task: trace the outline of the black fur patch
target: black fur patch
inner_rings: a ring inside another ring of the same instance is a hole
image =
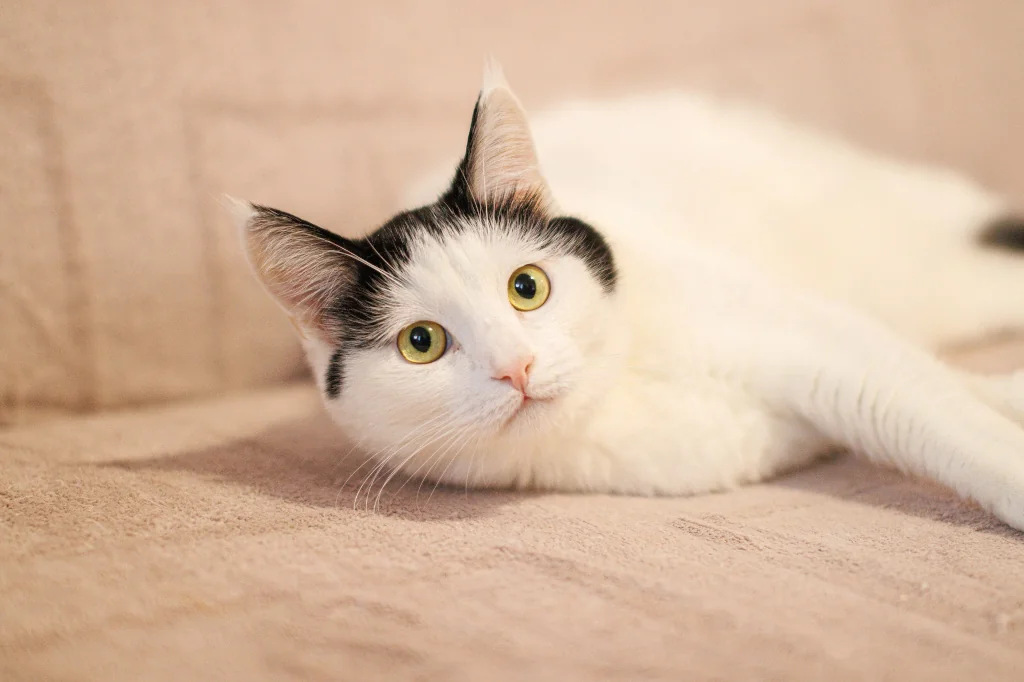
[[[380,330],[386,323],[381,312],[387,302],[390,277],[398,274],[409,262],[412,240],[419,234],[426,232],[441,238],[453,222],[446,209],[435,204],[399,214],[373,233],[362,239],[351,242],[349,249],[367,263],[356,263],[354,283],[327,309],[326,314],[339,322],[337,326],[344,330],[345,348],[367,348],[380,345]]]
[[[980,244],[989,247],[1024,251],[1024,216],[1014,215],[1007,215],[990,222],[979,234],[978,239]]]
[[[297,226],[314,231],[332,243],[338,244],[371,265],[352,260],[353,281],[326,312],[343,332],[329,363],[325,378],[325,392],[331,400],[340,394],[344,381],[344,361],[348,351],[382,346],[380,330],[388,324],[382,313],[387,304],[389,275],[397,275],[410,260],[412,239],[425,232],[443,240],[448,235],[454,236],[486,213],[493,221],[509,230],[522,232],[542,245],[581,259],[606,292],[614,291],[617,273],[611,249],[598,231],[582,220],[566,216],[548,218],[543,214],[539,197],[517,194],[486,207],[470,199],[469,195],[450,190],[438,203],[398,214],[375,232],[360,240],[347,240],[283,212],[275,211],[277,218],[293,220]]]
[[[342,349],[343,345],[339,344],[338,348],[334,352],[331,357],[328,366],[325,378],[325,390],[327,397],[333,399],[339,397],[343,378],[343,356]]]
[[[478,123],[481,100],[482,94],[478,99],[474,107],[464,155],[456,170],[455,176],[449,188],[439,200],[439,204],[447,206],[457,212],[470,206],[475,203],[469,188],[468,175],[469,160],[472,156]]]
[[[541,234],[553,241],[564,242],[572,245],[572,253],[584,261],[605,290],[610,293],[614,290],[617,278],[617,273],[611,249],[601,234],[587,223],[577,218],[565,216],[552,219],[538,229]]]
[[[399,273],[411,258],[411,242],[425,232],[442,241],[472,225],[474,221],[486,217],[490,222],[538,241],[542,246],[582,260],[607,293],[615,289],[617,274],[611,249],[599,232],[582,220],[572,217],[547,215],[541,196],[528,192],[513,192],[484,206],[473,197],[467,178],[467,171],[473,148],[480,106],[479,98],[473,114],[466,152],[448,189],[435,203],[396,215],[373,233],[360,240],[345,239],[287,213],[273,209],[258,207],[278,220],[312,232],[327,241],[347,250],[365,262],[351,260],[351,270],[344,275],[350,282],[341,296],[329,306],[324,313],[337,323],[334,327],[342,330],[325,374],[325,393],[332,399],[340,395],[344,381],[344,358],[352,349],[378,347],[394,341],[383,340],[380,332],[387,324],[383,311],[386,307],[390,277]]]
[[[566,255],[580,257],[609,294],[614,290],[617,274],[611,249],[597,230],[580,219],[566,216],[554,217],[547,215],[542,206],[542,197],[532,192],[511,192],[485,205],[474,198],[469,185],[468,172],[470,160],[473,154],[480,109],[479,97],[474,108],[464,156],[447,191],[441,196],[436,205],[445,208],[458,218],[476,219],[489,216],[540,241],[545,247],[556,246],[565,247]]]

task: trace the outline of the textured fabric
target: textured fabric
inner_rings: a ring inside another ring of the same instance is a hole
[[[292,330],[247,275],[215,196],[226,192],[284,206],[350,235],[367,229],[394,209],[401,185],[419,165],[462,145],[483,53],[494,51],[531,109],[568,92],[612,93],[652,85],[692,85],[747,95],[879,149],[954,165],[1018,199],[1024,199],[1018,122],[1024,119],[1024,4],[1013,0],[831,0],[492,3],[362,2],[7,2],[0,28],[0,422],[191,396],[193,401],[0,430],[0,679],[9,682],[60,680],[455,680],[552,679],[1020,680],[1024,664],[1023,537],[940,489],[844,458],[734,493],[686,500],[463,492],[393,480],[377,500],[383,478],[368,482],[307,387],[252,388],[281,382],[301,371]],[[1024,365],[1020,346],[1008,341],[999,348],[962,349],[977,367]],[[236,395],[197,402],[194,396],[230,390]]]
[[[380,494],[383,477],[362,486],[367,468],[346,454],[312,390],[301,386],[188,405],[79,419],[0,432],[0,677],[4,682],[182,680],[640,680],[1020,680],[1024,664],[1024,537],[941,489],[844,458],[738,492],[687,499],[656,499],[444,490],[396,479]]]
[[[612,93],[652,86],[683,85],[745,95],[879,149],[954,165],[1018,199],[1024,198],[1018,121],[1023,121],[1024,5],[1017,0],[836,0],[591,2],[587,0],[518,3],[308,0],[268,4],[239,0],[172,2],[34,0],[4,3],[0,28],[0,422],[23,421],[44,412],[123,406],[280,382],[302,371],[292,330],[247,274],[217,196],[225,192],[283,206],[349,235],[367,230],[394,210],[402,186],[421,166],[461,147],[485,53],[498,54],[527,106],[533,109],[568,93]]]

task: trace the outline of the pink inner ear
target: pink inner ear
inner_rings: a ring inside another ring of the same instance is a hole
[[[540,172],[538,158],[526,114],[513,93],[505,86],[497,86],[482,94],[471,142],[468,169],[470,188],[475,199],[487,205],[517,194],[527,194],[541,197],[544,205],[550,204],[550,191]]]
[[[318,228],[276,211],[255,207],[243,227],[245,252],[257,277],[272,296],[286,312],[303,339],[311,335],[327,339],[335,337],[337,332],[326,315],[328,306],[339,296],[350,276],[351,268],[343,248],[317,233]]]

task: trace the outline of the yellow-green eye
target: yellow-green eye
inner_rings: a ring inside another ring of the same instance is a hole
[[[447,348],[447,335],[443,327],[436,323],[428,321],[420,321],[406,327],[399,333],[397,342],[400,353],[407,361],[417,364],[425,364],[433,362],[440,358],[445,352]]]
[[[508,297],[513,307],[521,311],[532,311],[542,306],[548,298],[550,293],[550,283],[545,273],[539,268],[533,265],[525,265],[513,272],[508,281]]]

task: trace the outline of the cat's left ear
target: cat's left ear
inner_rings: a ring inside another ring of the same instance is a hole
[[[331,308],[356,279],[354,243],[286,212],[225,197],[225,201],[240,231],[244,252],[256,277],[287,314],[303,338],[315,337],[330,343],[336,343],[344,332],[335,316],[331,315]]]
[[[489,205],[513,198],[519,195],[539,200],[544,208],[552,204],[549,188],[540,171],[537,154],[525,111],[506,81],[500,64],[491,57],[485,65],[483,84],[473,115],[466,151],[452,189],[457,193],[464,193],[480,204]]]

